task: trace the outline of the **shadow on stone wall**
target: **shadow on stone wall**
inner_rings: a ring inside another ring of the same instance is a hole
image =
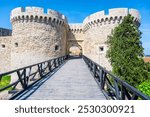
[[[76,39],[75,34],[70,31],[69,30],[68,39],[68,43],[67,48],[68,46],[67,51],[67,53],[71,56],[81,56],[82,54],[82,47],[79,43],[79,40]]]

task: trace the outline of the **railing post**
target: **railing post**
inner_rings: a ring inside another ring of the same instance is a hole
[[[56,59],[57,63],[57,66],[56,67],[60,66],[59,65],[59,58]]]
[[[114,79],[115,91],[116,98],[119,100],[120,99],[119,94],[119,88],[116,80]]]
[[[101,87],[104,91],[105,82],[106,74],[102,69],[101,71],[101,74],[100,77],[101,75],[100,79]]]
[[[65,56],[63,56],[62,59],[62,64],[64,62],[65,58]]]
[[[121,100],[125,100],[125,90],[123,85],[121,85]]]
[[[56,59],[54,59],[54,70],[56,67]]]
[[[60,64],[62,64],[62,56],[60,59]]]
[[[58,62],[58,66],[56,67],[60,66],[60,58],[57,58]]]
[[[62,65],[63,61],[63,57],[60,58],[60,62]]]
[[[90,71],[92,71],[92,61],[90,61]]]
[[[57,68],[60,64],[60,58],[57,59],[58,63],[57,61],[58,64],[57,65]]]
[[[93,67],[93,74],[95,78],[96,76],[96,64],[94,62]]]
[[[63,62],[63,57],[61,57],[61,65]]]
[[[59,58],[57,58],[57,68],[59,65]]]
[[[28,77],[26,75],[26,69],[24,69],[24,85],[26,90],[28,83]]]
[[[66,54],[65,59],[69,59],[69,55],[67,55]]]
[[[59,58],[59,65],[61,65],[61,58]]]
[[[55,61],[56,67],[57,69],[58,63],[58,59],[56,57]]]
[[[21,74],[20,71],[17,71],[17,74],[20,82],[23,89],[26,89],[27,87],[28,78],[26,76],[26,69],[23,69],[23,72]],[[27,78],[27,79],[26,80],[26,78]]]
[[[42,64],[38,64],[38,71],[41,79],[43,77],[42,70]]]
[[[52,72],[51,66],[52,68],[51,64],[51,61],[48,61],[48,64],[49,72]]]

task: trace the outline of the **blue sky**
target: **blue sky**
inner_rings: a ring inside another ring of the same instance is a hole
[[[10,18],[10,11],[16,7],[23,6],[21,7],[30,6],[34,6],[43,7],[45,10],[49,8],[52,9],[56,10],[62,13],[67,16],[69,23],[82,23],[85,17],[95,12],[103,10],[107,10],[113,8],[134,8],[138,10],[141,14],[142,19],[141,20],[141,24],[140,29],[142,32],[142,38],[141,40],[143,44],[144,49],[144,53],[150,55],[150,0],[1,0],[0,3],[0,27],[7,28],[11,29]]]

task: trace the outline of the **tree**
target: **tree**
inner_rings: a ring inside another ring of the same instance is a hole
[[[109,38],[108,39],[107,43],[109,48],[106,55],[109,60],[111,64],[113,69],[112,72],[117,76],[124,80],[130,84],[135,87],[148,78],[148,74],[146,69],[145,68],[144,69],[145,65],[143,58],[144,55],[143,50],[142,44],[140,40],[141,36],[141,31],[137,28],[139,28],[136,24],[133,17],[130,14],[125,17],[124,18],[121,24],[113,30],[111,35],[107,37]]]

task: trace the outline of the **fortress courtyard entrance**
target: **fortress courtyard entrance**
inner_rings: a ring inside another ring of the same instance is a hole
[[[79,45],[72,45],[69,49],[69,55],[72,56],[78,56],[82,55],[82,47]]]

